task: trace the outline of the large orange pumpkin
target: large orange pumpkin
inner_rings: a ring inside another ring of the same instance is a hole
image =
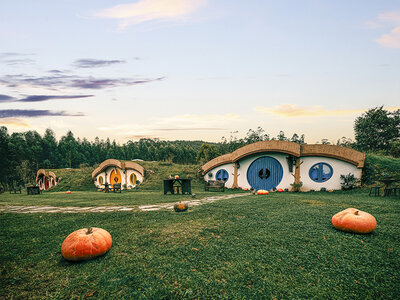
[[[183,212],[187,210],[188,208],[188,204],[186,203],[178,202],[180,203],[175,203],[174,206],[174,210],[177,212]]]
[[[79,261],[91,259],[102,255],[106,253],[110,248],[112,244],[112,238],[110,234],[105,230],[100,228],[90,227],[92,228],[85,228],[77,230],[68,235],[65,239],[62,244],[61,249],[62,256],[66,259],[70,261]]]
[[[359,233],[365,234],[372,232],[376,228],[377,224],[375,217],[368,213],[354,208],[349,208],[336,214],[332,218],[332,224],[336,229],[348,232]]]
[[[270,193],[266,190],[258,190],[257,193],[259,195],[267,195]]]

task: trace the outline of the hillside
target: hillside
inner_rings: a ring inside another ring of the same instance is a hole
[[[198,178],[198,165],[188,164],[184,165],[180,164],[161,162],[150,162],[142,161],[144,162],[137,162],[145,168],[145,177],[144,182],[140,185],[140,189],[149,190],[162,189],[163,185],[163,180],[171,176],[179,175],[182,178],[189,178],[193,179],[192,186],[199,185],[203,185],[202,180]],[[48,191],[52,192],[72,190],[70,191],[95,191],[96,188],[91,179],[91,175],[95,167],[87,167],[79,169],[51,169],[57,176],[62,178],[59,184]]]

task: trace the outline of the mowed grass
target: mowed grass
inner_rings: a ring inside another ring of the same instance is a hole
[[[0,298],[19,298],[80,299],[90,297],[101,299],[179,299],[184,298],[237,299],[396,299],[400,294],[400,202],[398,197],[382,198],[368,197],[366,193],[276,193],[265,196],[246,196],[195,207],[183,214],[169,211],[69,214],[0,214],[1,237],[0,241],[1,279]],[[100,227],[110,232],[113,238],[113,245],[107,255],[82,263],[71,263],[64,260],[60,252],[61,243],[68,234],[77,229],[89,226]],[[331,224],[332,215],[348,207],[355,207],[371,213],[377,218],[378,227],[372,234],[362,235],[341,232],[334,229]]]
[[[243,191],[231,191],[226,193],[212,192],[203,192],[204,187],[196,186],[192,188],[192,195],[182,194],[171,195],[171,193],[164,195],[162,188],[158,190],[124,190],[120,193],[108,193],[93,191],[72,191],[70,195],[65,192],[44,192],[39,195],[27,195],[26,191],[23,191],[22,194],[14,194],[4,193],[0,195],[0,206],[57,206],[61,207],[74,206],[78,207],[101,206],[129,206],[150,205],[192,200],[195,193],[195,199],[200,199],[209,196],[222,196],[229,193],[246,193]]]

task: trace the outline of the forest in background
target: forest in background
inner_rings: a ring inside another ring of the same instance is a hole
[[[232,132],[230,138],[222,137],[219,143],[210,143],[202,141],[168,141],[156,139],[141,139],[137,141],[129,141],[121,145],[109,139],[101,140],[96,137],[94,141],[76,138],[71,131],[57,140],[55,134],[51,129],[47,129],[42,137],[37,131],[15,132],[10,134],[4,125],[0,130],[0,185],[5,189],[10,186],[23,185],[34,182],[37,170],[41,168],[48,169],[90,167],[95,166],[107,159],[112,158],[120,160],[128,160],[139,159],[147,161],[159,161],[183,164],[202,164],[217,156],[229,153],[245,145],[260,141],[271,140],[281,140],[304,144],[305,140],[304,134],[294,134],[287,138],[282,130],[276,137],[272,137],[260,127],[254,130],[250,128],[244,137],[238,138],[236,132]],[[334,144],[355,149],[367,153],[373,153],[395,157],[400,157],[400,110],[392,112],[385,110],[383,106],[371,109],[357,118],[354,123],[355,141],[345,137],[340,138]],[[321,139],[320,144],[332,144],[326,139]]]

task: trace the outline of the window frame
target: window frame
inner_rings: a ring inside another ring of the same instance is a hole
[[[321,183],[329,181],[332,177],[334,172],[333,167],[329,164],[325,162],[319,162],[317,163],[316,163],[310,167],[308,175],[311,180],[318,183]],[[328,173],[326,179],[323,178],[324,174],[323,171],[323,167],[324,165],[328,167],[330,171],[329,175]],[[316,179],[313,178],[312,173],[316,167],[318,167],[318,178]]]

